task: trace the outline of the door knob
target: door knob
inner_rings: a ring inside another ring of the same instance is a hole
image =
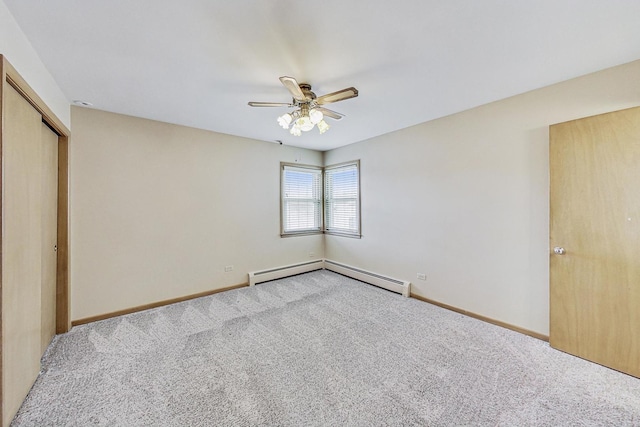
[[[564,248],[562,247],[554,247],[553,251],[554,251],[555,254],[560,255],[564,255],[566,252]]]

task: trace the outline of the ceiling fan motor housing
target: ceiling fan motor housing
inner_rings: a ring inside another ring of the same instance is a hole
[[[306,83],[300,83],[299,86],[301,90],[309,102],[315,99],[316,99],[316,97],[315,93],[311,91],[311,85]]]

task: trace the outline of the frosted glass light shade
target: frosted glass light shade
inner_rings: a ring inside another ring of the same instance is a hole
[[[316,124],[323,120],[323,113],[320,111],[316,109],[311,109],[309,112],[309,117],[311,121],[311,123]]]
[[[317,123],[317,127],[319,131],[320,134],[322,134],[326,132],[330,127],[324,120],[322,120]]]
[[[289,129],[288,128],[291,123],[293,119],[293,117],[288,113],[283,114],[285,115],[280,116],[277,120],[280,126],[281,126],[285,129]]]
[[[303,116],[299,118],[295,121],[295,126],[298,126],[301,130],[306,132],[307,131],[311,130],[314,126],[314,125],[308,116]]]
[[[290,131],[290,132],[292,135],[297,136],[301,136],[301,131],[300,127],[296,124],[293,125]]]

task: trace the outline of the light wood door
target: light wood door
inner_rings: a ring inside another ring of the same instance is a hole
[[[43,122],[41,126],[42,156],[42,254],[41,281],[41,354],[45,351],[56,331],[56,275],[57,253],[57,212],[58,190],[58,135],[52,131]]]
[[[634,108],[550,126],[550,243],[552,253],[550,263],[550,344],[557,349],[635,376],[640,378],[640,108]],[[564,248],[565,254],[553,253],[554,247]]]
[[[2,237],[2,409],[3,425],[8,425],[28,392],[40,369],[40,358],[55,333],[56,323],[56,263],[58,176],[58,136],[42,123],[42,116],[11,86],[6,84],[4,88],[4,121],[2,166],[3,170]]]
[[[41,273],[42,251],[42,174],[40,166],[42,155],[41,130],[41,115],[10,85],[5,85],[4,102],[3,164],[2,255],[2,304],[3,424],[8,425],[33,383],[40,369],[41,341]]]

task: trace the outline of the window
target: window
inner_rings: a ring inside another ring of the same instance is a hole
[[[360,237],[359,160],[324,168],[281,163],[281,235],[285,236],[325,232],[331,234],[336,234],[354,237]]]
[[[281,234],[296,234],[322,231],[322,168],[297,166],[282,164],[281,191],[282,206],[281,211],[282,219]]]
[[[344,164],[324,168],[324,187],[325,195],[324,202],[325,224],[325,232],[332,233],[360,236],[360,210],[359,187],[359,162],[352,162]]]

